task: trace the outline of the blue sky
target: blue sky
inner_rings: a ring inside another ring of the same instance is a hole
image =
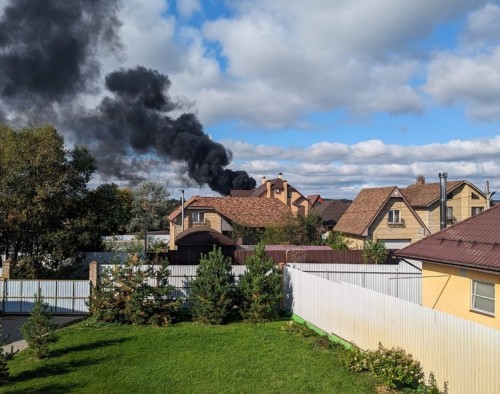
[[[424,175],[428,182],[438,182],[438,172],[448,172],[450,179],[467,179],[483,189],[486,179],[500,193],[500,1],[460,0],[237,0],[122,0],[120,36],[123,46],[119,57],[102,53],[101,74],[123,67],[134,67],[139,64],[167,74],[172,84],[168,93],[180,106],[178,112],[195,112],[212,139],[221,143],[232,152],[231,169],[246,171],[259,182],[262,176],[273,179],[281,171],[287,180],[304,194],[318,194],[332,198],[354,198],[363,187],[399,185],[403,187],[414,182],[417,175]],[[167,167],[162,161],[156,167],[148,165],[149,172],[141,175],[165,182],[175,197],[184,188],[187,196],[196,194],[215,195],[206,187],[200,187],[184,177],[182,163],[171,162]],[[97,98],[87,97],[89,105],[95,104]]]

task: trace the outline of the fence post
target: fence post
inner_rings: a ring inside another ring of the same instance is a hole
[[[92,286],[92,287],[96,287],[98,284],[99,276],[98,278],[99,270],[99,263],[96,261],[92,261],[89,265],[89,281],[91,282]]]
[[[9,259],[2,261],[2,277],[5,279],[10,279],[11,277],[11,260]]]

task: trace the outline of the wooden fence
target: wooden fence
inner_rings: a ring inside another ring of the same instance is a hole
[[[290,267],[285,267],[285,306],[298,316],[329,334],[333,334],[364,349],[376,349],[379,342],[388,347],[401,347],[420,361],[427,376],[432,370],[442,388],[444,380],[449,383],[449,392],[453,394],[488,393],[498,393],[500,388],[500,376],[497,372],[500,367],[500,331],[393,297],[348,283],[330,281]]]

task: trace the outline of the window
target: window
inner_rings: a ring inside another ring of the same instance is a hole
[[[493,283],[489,283],[475,280],[472,280],[472,291],[471,310],[476,311],[494,316],[495,314],[495,286]]]
[[[287,191],[287,198],[291,199],[292,197],[292,191]]]
[[[204,212],[193,212],[192,215],[192,219],[194,224],[203,224],[205,223]]]
[[[455,218],[453,214],[453,207],[447,207],[447,222],[453,224],[455,222]]]
[[[388,215],[388,222],[391,223],[399,223],[401,222],[400,217],[400,211],[398,210],[389,210]]]
[[[479,196],[474,193],[471,193],[471,199],[479,199]]]
[[[478,214],[484,211],[484,208],[482,207],[472,207],[471,210],[471,215],[473,216]]]

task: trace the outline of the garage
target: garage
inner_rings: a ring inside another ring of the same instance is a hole
[[[410,245],[411,241],[410,239],[382,239],[381,241],[383,242],[386,248],[386,249],[397,250],[398,250]]]

